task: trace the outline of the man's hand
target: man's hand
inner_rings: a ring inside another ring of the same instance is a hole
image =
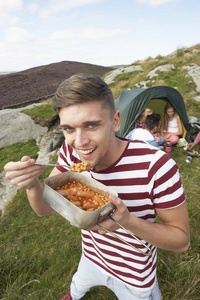
[[[118,222],[121,225],[126,228],[126,224],[128,224],[130,218],[130,214],[126,206],[122,201],[121,199],[116,197],[112,195],[109,196],[110,202],[112,202],[115,206],[116,208],[112,214],[112,218]],[[100,223],[101,226],[112,232],[119,228],[119,226],[109,218],[107,218],[101,222]],[[106,231],[102,229],[97,225],[89,229],[91,230],[95,230],[99,232],[101,234],[105,234],[106,232]]]
[[[118,223],[138,237],[160,248],[176,252],[183,252],[187,250],[190,244],[190,237],[188,215],[187,208],[185,203],[181,204],[181,205],[171,209],[156,210],[159,217],[162,222],[162,224],[150,222],[137,217],[133,214],[129,213],[127,208],[120,198],[110,196],[110,201],[115,204],[116,208],[112,215],[113,219],[117,221]],[[109,231],[114,231],[120,227],[114,222],[111,219],[107,218],[99,224]],[[97,225],[89,230],[97,230],[101,235],[107,232],[101,229]]]
[[[35,160],[27,156],[23,156],[20,162],[14,162],[12,161],[8,163],[4,166],[4,169],[6,173],[6,178],[11,181],[12,184],[17,186],[21,188],[29,189],[30,188],[34,185],[35,181],[47,167],[46,166],[42,166],[34,165],[35,164]]]

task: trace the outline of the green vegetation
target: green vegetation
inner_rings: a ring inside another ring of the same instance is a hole
[[[169,86],[178,90],[181,94],[184,100],[188,115],[188,116],[193,115],[200,119],[200,114],[199,103],[196,103],[193,99],[194,96],[198,96],[200,94],[198,92],[194,92],[196,87],[195,83],[193,82],[192,78],[186,76],[187,71],[182,68],[184,66],[188,66],[192,63],[195,64],[200,65],[200,51],[200,44],[184,50],[184,48],[178,49],[174,55],[169,55],[165,57],[159,55],[153,60],[150,56],[146,59],[140,64],[143,70],[134,72],[124,73],[115,77],[114,82],[110,84],[110,86],[114,95],[115,99],[119,97],[123,89],[132,89],[136,88],[135,84],[140,82],[147,81],[147,87],[163,85],[165,86]],[[165,64],[173,64],[175,68],[168,72],[157,72],[157,76],[149,80],[148,73],[157,67]],[[191,52],[195,49],[198,52]],[[188,55],[184,55],[185,52]]]
[[[33,118],[42,117],[47,118],[51,118],[58,114],[53,110],[50,104],[42,104],[44,105],[39,105],[34,107],[30,109],[26,109],[22,110],[22,112],[27,114],[28,115]]]
[[[177,57],[183,57],[184,55],[184,48],[178,48],[176,53]]]
[[[0,249],[0,299],[10,300],[25,299],[37,300],[40,299],[58,299],[69,291],[70,282],[73,275],[76,270],[81,254],[81,243],[80,230],[70,225],[69,222],[55,212],[51,215],[40,219],[32,210],[29,205],[24,190],[19,190],[12,203],[8,206],[7,211],[1,218],[0,231],[1,246]],[[200,293],[200,262],[199,258],[200,242],[199,232],[200,222],[199,218],[200,210],[199,194],[200,166],[200,159],[195,157],[190,165],[185,162],[186,154],[184,150],[176,147],[172,150],[171,154],[178,164],[182,181],[185,189],[190,219],[191,235],[191,248],[185,253],[174,253],[158,249],[158,278],[160,287],[164,300],[197,300]],[[103,287],[95,287],[82,299],[93,300],[112,300],[117,299],[111,291]],[[40,178],[41,182],[47,177],[52,168],[49,167]],[[52,157],[52,162],[56,162],[56,157]],[[196,147],[196,150],[200,151],[200,147]]]
[[[21,111],[26,114],[32,118],[36,124],[40,124],[40,126],[45,126],[49,127],[57,120],[58,116],[57,117],[57,112],[52,109],[51,104],[50,105],[48,100],[47,103],[48,104],[44,104],[36,106],[30,109],[25,109]]]
[[[36,146],[36,141],[33,139],[32,139],[25,143],[18,143],[11,145],[9,145],[1,149],[0,150],[0,158],[1,156],[0,165],[0,172],[4,171],[3,170],[4,165],[9,161],[18,161],[20,160],[22,156],[29,154],[29,156],[35,159],[36,159],[38,155],[37,152],[39,149],[37,145]]]
[[[170,71],[172,72],[163,72],[162,76],[162,80],[164,80],[165,84],[166,85],[172,87],[181,87],[178,89],[182,96],[184,94],[190,93],[195,89],[195,85],[192,79],[191,78],[190,82],[186,76],[185,78],[185,72],[184,72],[179,68],[175,69]],[[189,81],[189,83],[187,82]]]
[[[40,219],[30,207],[24,190],[19,190],[13,200],[8,206],[5,214],[1,217],[0,230],[0,300],[17,300],[21,299],[40,300],[53,300],[58,299],[68,292],[72,277],[77,267],[81,254],[81,241],[80,230],[70,225],[69,222],[55,212],[51,215]],[[179,168],[182,181],[185,190],[190,221],[191,245],[188,251],[184,253],[175,253],[158,249],[158,278],[163,300],[198,300],[200,293],[200,238],[199,234],[200,222],[199,182],[200,178],[200,158],[194,158],[191,164],[185,163],[186,153],[182,148],[173,147],[171,154]],[[182,49],[178,50],[177,54],[165,57],[158,55],[156,59],[148,58],[141,64],[144,72],[125,73],[117,77],[115,83],[110,85],[116,99],[120,94],[123,88],[135,88],[135,84],[141,81],[148,80],[147,74],[157,66],[167,64],[174,64],[175,69],[168,73],[160,72],[153,80],[148,83],[149,86],[166,85],[177,89],[182,95],[184,99],[188,116],[195,116],[200,119],[200,103],[194,100],[193,97],[200,94],[195,93],[195,85],[191,78],[185,77],[185,72],[181,67],[192,62],[200,65],[200,53],[185,57]],[[17,144],[0,149],[0,171],[9,160],[17,161],[24,155],[28,153],[31,157],[36,158],[38,149],[35,141],[32,140],[24,144]],[[113,300],[117,299],[111,291],[103,287],[95,287],[82,299],[89,300]],[[55,118],[55,112],[48,105],[43,105],[30,110],[22,111],[34,118]],[[40,178],[41,182],[47,177],[52,168],[48,167]],[[200,49],[200,44],[189,49],[188,54],[194,49]],[[200,144],[194,148],[200,152]],[[52,162],[56,162],[56,157],[52,157]]]

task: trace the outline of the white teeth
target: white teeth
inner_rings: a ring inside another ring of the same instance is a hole
[[[86,151],[82,150],[78,150],[83,154],[88,154],[92,152],[93,151],[95,150],[93,149],[89,150],[84,150]]]

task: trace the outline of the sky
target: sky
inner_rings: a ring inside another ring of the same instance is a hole
[[[190,47],[200,43],[200,0],[195,0],[0,0],[0,72],[12,72],[24,70],[34,67],[64,61],[74,61],[94,64],[104,66],[129,65],[138,60],[143,60],[150,56],[154,58],[158,55],[167,55],[182,47]]]

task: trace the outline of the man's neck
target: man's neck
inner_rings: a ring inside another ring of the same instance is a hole
[[[110,153],[106,160],[106,163],[102,164],[101,165],[99,169],[98,165],[95,169],[95,171],[99,171],[107,168],[115,163],[120,157],[126,148],[128,142],[124,140],[119,139],[121,138],[114,137],[113,141],[111,142],[113,143],[112,148],[113,149],[112,153]]]
[[[154,133],[153,130],[150,130],[146,128],[147,131],[152,134]]]

